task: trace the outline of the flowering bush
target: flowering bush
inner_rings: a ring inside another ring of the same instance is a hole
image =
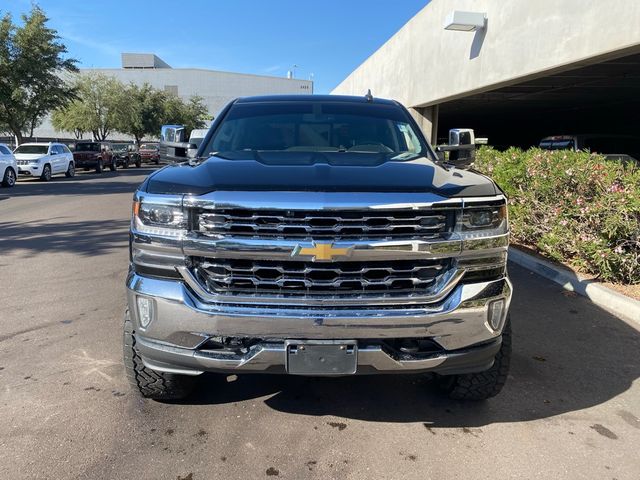
[[[555,260],[573,265],[606,281],[633,284],[640,283],[640,167],[606,159],[602,156],[585,152],[561,151],[548,151],[534,148],[527,151],[513,148],[501,153],[489,147],[482,147],[477,153],[475,168],[493,178],[509,197],[509,210],[512,240],[534,248]]]

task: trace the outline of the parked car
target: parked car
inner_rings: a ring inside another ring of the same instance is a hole
[[[157,143],[142,143],[139,148],[139,153],[142,161],[150,163],[159,164],[160,157]]]
[[[116,171],[116,162],[110,144],[106,142],[85,141],[76,143],[73,155],[77,168],[82,168],[85,170],[95,169],[96,173],[101,173],[105,167],[109,167],[111,171]]]
[[[141,167],[141,158],[134,144],[127,143],[111,143],[111,149],[116,161],[116,165],[127,169],[132,163],[137,167]]]
[[[562,150],[585,151],[602,154],[609,159],[624,162],[637,162],[640,157],[640,137],[628,135],[610,134],[575,134],[573,135],[561,135],[549,136],[542,139],[539,144],[539,148],[550,150]]]
[[[511,354],[511,330],[508,312],[512,291],[506,268],[509,230],[505,195],[490,178],[463,167],[471,154],[442,163],[408,111],[398,102],[364,97],[294,95],[244,98],[231,102],[216,119],[192,162],[177,162],[151,174],[138,189],[133,198],[124,336],[124,363],[130,383],[145,397],[164,399],[185,397],[196,384],[193,379],[206,371],[228,373],[284,373],[292,375],[337,376],[372,373],[413,374],[431,372],[444,392],[454,399],[483,400],[499,393],[507,379]],[[472,152],[473,147],[460,142],[447,150]]]
[[[16,160],[10,148],[5,144],[0,144],[0,177],[2,186],[7,187],[14,187],[17,178],[18,170]]]
[[[14,152],[18,167],[18,174],[28,176],[37,176],[44,181],[49,181],[53,175],[60,174],[65,174],[66,178],[75,176],[75,167],[74,156],[65,144],[51,142],[47,143],[39,142],[25,143],[17,147]]]

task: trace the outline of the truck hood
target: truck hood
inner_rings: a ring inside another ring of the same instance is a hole
[[[37,160],[41,158],[47,157],[47,154],[36,154],[18,153],[14,153],[14,157],[18,160]]]
[[[384,154],[373,153],[369,154],[344,152],[338,153],[277,152],[259,155],[251,152],[243,152],[243,158],[230,159],[213,156],[198,164],[181,163],[168,166],[151,175],[141,188],[149,193],[201,195],[213,191],[308,191],[377,192],[432,192],[446,197],[475,196],[493,196],[499,192],[494,183],[486,177],[476,172],[443,167],[424,157],[405,161],[387,160]]]

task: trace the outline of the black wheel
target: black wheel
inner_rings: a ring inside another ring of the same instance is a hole
[[[448,376],[439,376],[438,381],[440,388],[446,392],[450,398],[458,400],[485,400],[498,394],[502,389],[506,381],[508,375],[512,350],[512,334],[511,329],[510,320],[508,317],[502,335],[502,344],[492,367],[486,371],[474,373]]]
[[[48,164],[46,164],[43,169],[43,171],[40,177],[41,180],[46,181],[50,181],[51,179],[52,174],[51,173],[51,166]]]
[[[75,166],[73,162],[69,162],[68,168],[66,172],[65,171],[65,175],[67,178],[71,178],[75,176]]]
[[[138,168],[140,168],[142,163],[141,162],[140,158],[138,158],[135,162],[135,166]]]
[[[130,158],[124,158],[123,161],[123,167],[124,169],[128,169],[130,160],[128,159]]]
[[[111,163],[109,167],[112,172],[116,171],[117,167],[116,160],[115,158],[112,158]]]
[[[103,171],[103,161],[99,159],[96,168],[96,173],[102,173]]]
[[[2,186],[6,187],[10,187],[9,188],[14,186],[16,182],[16,174],[14,170],[10,167],[7,167],[5,171],[4,176],[2,182]]]
[[[161,400],[177,400],[185,398],[190,394],[193,389],[196,378],[192,376],[158,372],[145,367],[137,351],[135,336],[128,309],[126,310],[124,322],[124,340],[123,344],[124,354],[124,364],[127,377],[131,386],[139,392],[143,397]]]

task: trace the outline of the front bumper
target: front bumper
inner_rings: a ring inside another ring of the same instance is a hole
[[[411,372],[429,371],[446,374],[480,371],[490,368],[500,347],[501,331],[492,330],[488,321],[489,305],[496,300],[504,300],[502,315],[506,317],[513,287],[507,278],[477,283],[460,283],[443,299],[437,303],[390,308],[347,307],[343,308],[319,307],[299,307],[268,305],[237,305],[205,303],[183,281],[147,277],[131,272],[127,279],[128,300],[139,353],[147,367],[161,371],[196,375],[206,371],[245,372],[285,372],[285,339],[349,339],[358,341],[358,373]],[[429,355],[393,354],[375,341],[395,338],[429,338],[443,348]],[[206,349],[206,344],[210,337],[252,338],[261,340],[242,353]],[[144,329],[139,322],[136,296],[152,299],[154,317]]]
[[[36,164],[18,164],[18,175],[35,176],[40,176],[42,173],[42,169],[40,165]]]

